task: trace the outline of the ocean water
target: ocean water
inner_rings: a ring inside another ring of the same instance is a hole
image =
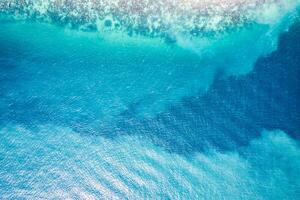
[[[47,0],[1,0],[0,5],[0,199],[279,199],[298,199],[300,195],[300,79],[300,43],[299,0],[214,0],[210,1],[192,0],[125,1],[121,0],[69,1]]]

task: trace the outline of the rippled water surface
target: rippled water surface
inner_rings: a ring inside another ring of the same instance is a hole
[[[1,0],[0,5],[0,199],[279,199],[298,199],[300,195],[300,148],[299,144],[300,118],[300,30],[298,0],[215,0],[211,1],[199,0],[159,0],[154,2],[146,0],[127,1],[85,0],[68,1],[48,0]]]

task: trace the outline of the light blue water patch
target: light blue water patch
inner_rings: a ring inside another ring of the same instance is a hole
[[[281,131],[265,132],[262,137],[253,141],[239,152],[220,153],[208,148],[207,153],[197,153],[190,158],[168,153],[153,144],[145,138],[141,138],[126,136],[114,140],[110,140],[99,137],[83,137],[67,128],[56,127],[55,125],[40,126],[37,130],[29,130],[19,126],[8,126],[1,129],[0,152],[1,171],[0,176],[0,196],[5,199],[27,198],[40,199],[56,199],[72,198],[83,199],[95,199],[101,197],[107,199],[150,199],[154,198],[167,199],[297,199],[300,191],[299,161],[300,149],[298,142],[294,141]]]

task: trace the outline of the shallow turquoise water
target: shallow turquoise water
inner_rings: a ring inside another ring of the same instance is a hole
[[[272,8],[266,19],[240,25],[230,30],[225,29],[215,34],[191,37],[182,33],[171,39],[161,35],[131,34],[127,32],[108,29],[101,31],[65,27],[53,10],[51,15],[41,14],[30,7],[32,16],[28,17],[26,9],[23,14],[7,12],[4,2],[0,7],[1,15],[0,26],[0,199],[297,199],[300,195],[299,105],[300,31],[297,13],[294,9],[282,10],[283,15],[278,15]],[[287,9],[299,1],[286,1]]]

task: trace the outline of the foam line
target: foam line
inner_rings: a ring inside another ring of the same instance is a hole
[[[12,13],[17,17],[41,19],[45,21],[54,21],[71,25],[97,29],[101,31],[108,29],[124,30],[130,33],[134,32],[153,36],[158,35],[162,36],[167,34],[173,36],[183,34],[187,34],[191,36],[199,35],[203,35],[214,32],[222,32],[233,27],[239,27],[251,23],[260,23],[271,24],[280,21],[280,18],[293,9],[299,4],[299,0],[207,0],[159,0],[154,2],[150,0],[78,0],[74,1],[62,0],[27,0],[23,1],[13,0],[4,0],[0,2],[0,11],[5,12]]]

